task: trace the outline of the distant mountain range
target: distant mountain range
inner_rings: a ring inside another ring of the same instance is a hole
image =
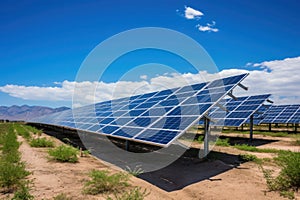
[[[29,105],[18,106],[14,105],[9,107],[5,106],[0,106],[0,119],[7,120],[12,120],[25,121],[32,118],[37,117],[44,115],[51,114],[56,112],[60,112],[71,108],[65,107],[54,108],[39,106],[27,106]]]

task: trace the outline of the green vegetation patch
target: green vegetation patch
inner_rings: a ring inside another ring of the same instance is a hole
[[[229,138],[222,139],[218,138],[215,144],[217,146],[222,146],[226,147],[230,146],[229,139]]]
[[[48,154],[50,155],[51,159],[61,162],[65,162],[76,163],[78,160],[78,149],[75,148],[71,146],[67,145],[61,145],[53,149],[49,149]]]
[[[34,138],[36,139],[32,139],[29,143],[31,147],[36,147],[40,148],[47,147],[54,147],[54,143],[53,141],[46,138]]]
[[[135,188],[131,190],[118,195],[119,194],[114,194],[114,198],[108,197],[107,200],[114,200],[112,199],[117,200],[142,200],[147,196],[150,194],[146,189],[143,190],[139,187],[135,187]]]
[[[90,180],[86,182],[83,191],[85,194],[89,194],[94,195],[102,193],[111,193],[123,191],[126,187],[131,186],[128,182],[129,178],[129,174],[119,172],[121,173],[112,174],[110,175],[108,171],[104,170],[92,170],[89,174]]]
[[[279,191],[281,195],[291,199],[295,198],[294,197],[294,191],[298,191],[300,187],[300,152],[295,152],[287,151],[285,152],[279,152],[278,156],[274,159],[279,166],[280,166],[281,170],[278,176],[276,177],[273,176],[273,171],[264,169],[262,167],[262,170],[266,179],[268,187],[271,191]]]
[[[257,147],[245,144],[237,144],[233,146],[235,148],[240,150],[252,152],[265,153],[274,153],[287,152],[283,150],[282,150],[267,148],[257,148]]]

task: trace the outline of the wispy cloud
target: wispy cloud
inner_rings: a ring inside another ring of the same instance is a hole
[[[72,101],[75,85],[77,99],[80,99],[78,106],[106,100],[116,98],[124,97],[153,91],[162,90],[168,88],[172,88],[189,84],[197,83],[220,77],[224,77],[237,74],[246,73],[250,73],[243,83],[250,88],[247,92],[239,89],[234,91],[237,96],[241,95],[245,95],[269,93],[273,94],[272,98],[276,104],[291,104],[300,103],[300,92],[299,88],[300,82],[299,75],[300,57],[290,58],[282,60],[266,61],[266,62],[250,64],[243,69],[227,69],[215,74],[210,74],[205,71],[202,71],[196,74],[189,73],[181,74],[166,74],[152,78],[148,77],[148,81],[143,80],[134,82],[126,81],[121,81],[113,83],[97,82],[91,82],[87,81],[83,82],[65,81],[55,87],[24,86],[20,85],[6,85],[0,87],[0,91],[14,97],[29,100],[60,101]],[[249,71],[247,68],[251,66],[253,70]]]
[[[201,25],[200,24],[196,25],[196,29],[197,27],[199,31],[204,32],[217,32],[220,30],[217,28],[215,28],[215,24],[216,24],[214,20],[211,24],[207,23],[205,26]]]
[[[185,6],[185,15],[184,15],[186,19],[200,19],[200,17],[204,15],[201,11],[195,9],[187,6]]]
[[[148,76],[146,75],[142,75],[141,74],[140,79],[145,80],[147,80]]]
[[[178,11],[177,9],[176,11],[179,15],[184,17],[189,20],[197,20],[201,19],[202,16],[204,16],[204,13],[191,7],[187,6],[185,6],[184,14],[180,13],[179,9]],[[216,23],[215,21],[212,21],[212,23],[208,23],[205,25],[203,25],[199,23],[196,26],[197,29],[202,32],[218,32],[219,30],[219,29],[215,27]]]

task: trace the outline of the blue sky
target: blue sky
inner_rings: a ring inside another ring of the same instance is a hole
[[[299,72],[298,57],[300,53],[299,37],[300,33],[300,2],[296,0],[276,0],[268,1],[254,0],[250,1],[228,0],[205,0],[183,1],[170,0],[150,1],[73,1],[29,1],[0,1],[0,8],[0,59],[1,74],[0,85],[0,105],[24,104],[53,106],[70,105],[70,97],[47,98],[47,93],[40,92],[45,87],[59,88],[64,87],[63,83],[74,81],[78,70],[85,57],[102,41],[120,32],[139,27],[160,27],[172,29],[188,35],[202,45],[210,55],[220,70],[241,69],[239,70],[261,71],[260,75],[266,71],[274,71],[280,75],[282,68],[278,67],[278,63],[285,67],[285,71],[292,73]],[[180,61],[174,62],[170,55],[150,51],[146,54],[138,53],[128,57],[109,73],[104,80],[107,84],[116,82],[123,72],[138,63],[154,61],[172,66],[178,69],[180,73],[194,73]],[[35,88],[42,89],[36,91],[45,96],[36,98],[35,95],[21,95],[27,88],[31,90]],[[201,16],[195,15],[193,20],[186,16],[186,8],[201,12]],[[288,91],[294,94],[289,99],[289,103],[299,103],[299,97],[292,88]],[[275,99],[285,99],[286,94],[281,93],[274,88]],[[214,29],[216,31],[199,31],[200,26]],[[157,69],[154,74],[163,75],[164,72]],[[288,84],[299,84],[295,76],[295,83],[289,80]],[[284,66],[292,61],[292,65]],[[9,89],[7,85],[15,85]],[[148,59],[151,54],[153,59]],[[17,91],[20,95],[14,95]]]

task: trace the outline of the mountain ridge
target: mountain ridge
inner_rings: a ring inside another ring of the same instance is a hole
[[[21,121],[25,121],[35,117],[37,117],[50,114],[57,112],[59,112],[70,109],[71,108],[66,107],[62,106],[64,107],[53,108],[44,106],[35,106],[23,105],[19,106],[17,105],[14,105],[10,106],[0,106],[0,119],[2,120]]]

